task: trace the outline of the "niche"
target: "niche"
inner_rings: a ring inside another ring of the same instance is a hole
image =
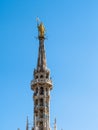
[[[35,100],[35,105],[38,105],[38,99]]]
[[[40,78],[43,78],[43,75],[41,75]]]
[[[41,97],[40,102],[40,106],[43,106],[43,99]]]
[[[46,76],[47,80],[49,78],[49,74],[47,72]]]
[[[37,76],[36,74],[35,79],[38,79],[38,75]]]
[[[40,125],[42,128],[43,126],[43,122],[41,120]]]
[[[40,89],[40,94],[43,95],[44,94],[44,90],[42,86]]]
[[[40,110],[40,118],[43,118],[43,110]]]

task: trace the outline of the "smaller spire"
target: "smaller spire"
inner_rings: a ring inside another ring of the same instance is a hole
[[[38,55],[37,68],[38,71],[42,71],[46,70],[47,66],[46,65],[46,58],[44,45],[45,35],[45,28],[43,23],[38,21],[37,19],[37,21],[38,34],[39,44],[39,50]]]
[[[56,123],[56,119],[55,117],[54,124],[54,130],[58,129],[57,128]]]
[[[28,115],[27,117],[27,121],[26,126],[26,130],[29,130],[28,123]]]

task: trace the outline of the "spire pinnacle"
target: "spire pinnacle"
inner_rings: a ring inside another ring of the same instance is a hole
[[[39,45],[39,50],[38,54],[39,52],[38,56],[37,69],[38,71],[42,71],[46,70],[46,61],[45,50],[44,46],[45,34],[45,28],[42,22],[40,23],[38,23],[37,28],[38,26],[38,31]]]

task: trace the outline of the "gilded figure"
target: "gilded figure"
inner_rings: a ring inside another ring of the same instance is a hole
[[[39,35],[40,37],[44,37],[45,33],[45,28],[43,24],[44,23],[40,23],[38,26]]]

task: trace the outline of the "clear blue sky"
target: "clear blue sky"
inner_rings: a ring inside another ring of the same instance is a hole
[[[25,130],[26,120],[27,114],[29,118],[30,128],[33,124],[33,108],[32,93],[33,93],[30,89],[30,82],[33,78],[33,70],[36,66],[38,53],[38,40],[36,39],[37,33],[36,22],[36,18],[38,15],[44,23],[46,27],[47,33],[47,40],[45,41],[45,45],[47,57],[47,61],[48,67],[51,71],[51,76],[53,80],[53,90],[51,93],[51,128],[53,128],[53,123],[55,116],[57,119],[57,126],[58,130],[62,129],[65,130],[98,130],[98,0],[1,0],[0,3],[0,130],[17,130],[18,126],[21,130]]]

